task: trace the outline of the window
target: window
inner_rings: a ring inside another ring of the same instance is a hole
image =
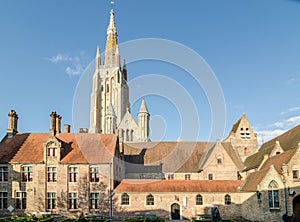
[[[109,93],[109,84],[107,84],[107,93]]]
[[[240,135],[241,133],[241,138],[244,139],[245,139],[245,133],[243,128],[239,129],[241,130],[241,132]]]
[[[73,192],[69,193],[69,209],[78,209],[78,193],[76,192]]]
[[[299,177],[299,171],[297,170],[293,170],[293,177],[294,179],[298,179]]]
[[[0,167],[0,182],[3,182],[8,181],[8,167]]]
[[[168,180],[174,180],[174,174],[168,174]]]
[[[99,168],[97,167],[90,167],[90,182],[99,182]]]
[[[47,181],[50,182],[56,182],[57,180],[57,171],[56,167],[48,167],[47,170],[48,170],[47,177]]]
[[[129,195],[126,193],[125,193],[121,195],[121,205],[129,205]]]
[[[213,180],[213,175],[214,174],[210,173],[208,175],[208,180]]]
[[[231,196],[227,194],[225,196],[225,205],[230,205],[231,203]]]
[[[197,196],[196,194],[196,205],[203,205],[203,199],[202,195],[198,194]]]
[[[269,206],[270,209],[279,208],[279,199],[278,186],[276,182],[275,181],[271,181],[268,187]]]
[[[69,182],[77,182],[78,174],[78,168],[76,167],[69,167]]]
[[[191,180],[191,175],[189,174],[185,174],[185,180]]]
[[[56,207],[56,193],[54,192],[50,192],[48,193],[47,194],[47,209],[55,209]]]
[[[99,209],[99,193],[90,193],[90,209]]]
[[[0,192],[0,209],[6,209],[8,207],[7,204],[7,199],[8,193],[6,192]]]
[[[217,164],[220,165],[222,164],[222,158],[217,158]]]
[[[57,154],[57,148],[53,147],[49,147],[48,150],[48,156],[56,156]]]
[[[248,156],[248,148],[245,147],[244,150],[244,156]]]
[[[250,139],[250,133],[249,128],[246,128],[246,138],[249,139]]]
[[[148,196],[147,194],[146,201],[146,205],[154,205],[154,196],[150,194]]]
[[[16,195],[16,209],[26,209],[26,192],[17,192]]]
[[[22,182],[31,182],[33,179],[33,171],[32,166],[23,166],[22,169]]]

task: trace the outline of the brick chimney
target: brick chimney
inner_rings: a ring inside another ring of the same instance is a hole
[[[8,114],[8,126],[7,133],[8,137],[12,137],[18,132],[17,130],[18,116],[15,110],[11,110]]]
[[[64,133],[70,133],[70,129],[72,127],[68,124],[64,124]]]
[[[61,132],[61,121],[62,117],[59,115],[57,115],[56,118],[56,134],[62,133]]]
[[[57,135],[56,134],[56,118],[57,114],[56,112],[52,112],[50,115],[50,134],[53,136]]]

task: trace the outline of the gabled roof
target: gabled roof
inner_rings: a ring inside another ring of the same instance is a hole
[[[207,180],[130,180],[126,180],[122,180],[122,182],[116,187],[115,191],[118,192],[177,192],[195,192],[199,193],[204,192],[213,192],[230,193],[239,192],[239,187],[243,181],[233,180],[215,180],[211,181]]]
[[[255,191],[257,190],[257,186],[263,179],[266,176],[269,169],[265,169],[263,170],[259,170],[261,171],[254,172],[247,176],[245,181],[243,183],[241,187],[241,190],[244,191]]]
[[[216,142],[148,142],[146,143],[129,143],[125,144],[124,148],[125,160],[128,166],[130,164],[142,164],[147,166],[152,165],[157,165],[162,164],[162,168],[163,172],[175,172],[179,173],[190,172],[197,172],[207,165],[211,158]],[[239,170],[243,169],[242,163],[237,154],[233,149],[229,142],[223,142],[219,144],[223,146],[225,150],[236,165]],[[130,168],[134,171],[140,169],[134,167],[134,165]],[[128,167],[127,170],[131,170]]]
[[[115,152],[116,145],[118,144],[116,135],[110,134],[87,134],[61,133],[57,135],[57,139],[62,143],[62,147],[64,150],[61,162],[66,163],[91,163],[95,162],[99,163],[104,162],[111,162]],[[17,162],[28,162],[37,163],[43,161],[44,144],[51,137],[49,133],[19,133],[11,138],[6,137],[0,144],[0,163]]]
[[[276,145],[276,141],[280,141],[279,142],[283,150],[286,151],[292,149],[296,147],[300,141],[300,124],[292,129],[281,135],[263,144],[257,153],[248,157],[245,161],[245,171],[250,170],[256,168],[258,168],[262,161],[265,154],[270,155],[270,154]]]

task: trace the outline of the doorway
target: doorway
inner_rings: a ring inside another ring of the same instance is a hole
[[[180,205],[176,203],[175,203],[171,205],[171,219],[174,220],[180,220]]]

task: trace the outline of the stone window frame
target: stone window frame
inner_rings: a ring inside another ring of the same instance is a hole
[[[0,182],[7,182],[8,180],[8,166],[0,166]]]
[[[196,205],[203,205],[203,196],[201,194],[197,194],[195,199]]]
[[[79,208],[78,196],[78,192],[69,192],[68,199],[68,209],[71,210],[75,210]]]
[[[121,205],[125,206],[130,205],[130,198],[128,194],[127,193],[123,193],[121,196]]]
[[[76,166],[69,166],[68,170],[69,178],[69,182],[78,182],[78,167]]]
[[[8,205],[8,192],[6,191],[1,191],[0,194],[0,209],[3,210],[3,209],[7,209]]]
[[[90,166],[90,182],[95,183],[101,182],[100,181],[99,166]]]
[[[213,180],[213,173],[208,173],[208,180]]]
[[[47,166],[47,182],[57,182],[57,167],[53,166]]]
[[[273,180],[269,183],[268,188],[268,195],[269,205],[269,209],[278,209],[280,208],[279,195],[279,191],[278,187],[279,187],[276,181],[274,180]]]
[[[30,165],[24,165],[22,166],[21,167],[21,182],[32,182],[33,180],[33,167]]]
[[[94,210],[95,209],[99,209],[100,207],[99,202],[100,204],[99,197],[100,197],[99,192],[91,192],[90,195],[90,200],[89,198],[90,202],[89,200],[90,204],[90,209]]]
[[[174,174],[172,173],[170,174],[168,174],[167,177],[168,180],[174,180]]]
[[[295,169],[292,170],[293,179],[299,179],[299,170]]]
[[[16,191],[16,198],[15,196],[16,203],[15,208],[18,209],[22,209],[20,210],[26,209],[27,205],[27,193],[24,191]]]
[[[56,192],[47,192],[47,210],[51,210],[56,209],[56,207],[57,205],[56,206],[57,200],[56,202],[57,195],[56,197]]]
[[[232,202],[231,197],[229,194],[226,194],[224,197],[224,201],[225,205],[231,205]]]
[[[148,194],[146,197],[146,204],[147,206],[151,206],[155,205],[155,200],[153,195],[152,194]]]

